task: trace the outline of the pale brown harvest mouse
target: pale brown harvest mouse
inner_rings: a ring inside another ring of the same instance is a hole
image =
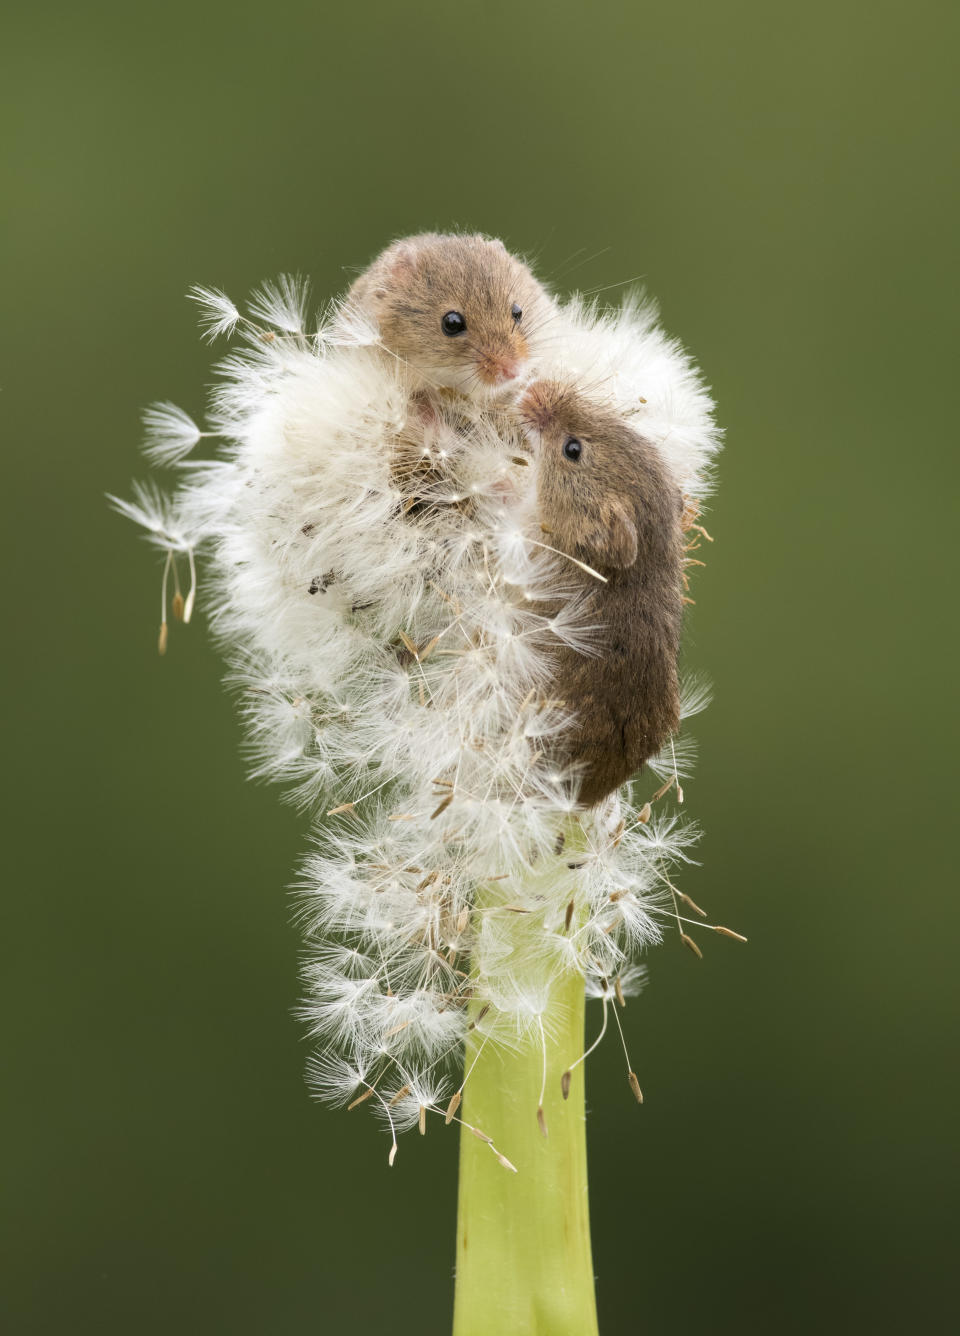
[[[681,494],[654,447],[612,412],[595,405],[571,387],[551,382],[537,382],[527,390],[518,407],[535,453],[537,514],[552,546],[579,559],[607,578],[604,584],[570,562],[567,578],[589,588],[589,615],[600,624],[595,658],[562,646],[556,650],[554,692],[577,716],[572,730],[565,735],[557,759],[580,766],[579,802],[592,806],[623,783],[666,743],[679,726],[677,659],[681,633],[683,549]]]
[[[515,388],[527,365],[540,328],[553,309],[550,298],[525,265],[509,253],[501,241],[480,235],[424,233],[399,240],[384,250],[348,291],[344,304],[370,318],[378,328],[384,348],[400,359],[424,389],[443,388],[485,402]]]
[[[448,469],[449,433],[468,440],[475,413],[498,414],[529,369],[541,330],[554,312],[553,302],[524,263],[508,252],[502,241],[477,234],[424,233],[398,240],[385,249],[356,281],[343,300],[346,320],[355,311],[377,328],[384,353],[403,364],[409,395],[405,422],[389,445],[394,480],[412,513],[419,513],[423,488],[441,479]],[[513,431],[513,419],[504,419],[505,430]]]

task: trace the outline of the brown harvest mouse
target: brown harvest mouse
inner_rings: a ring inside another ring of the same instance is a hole
[[[515,394],[522,377],[528,374],[540,332],[554,311],[552,301],[527,267],[499,241],[476,234],[423,233],[398,240],[385,249],[353,284],[343,302],[343,318],[348,325],[355,314],[376,327],[385,355],[396,359],[403,369],[409,395],[406,420],[390,444],[392,474],[411,514],[419,514],[432,485],[443,479],[481,412],[489,421]],[[512,433],[514,418],[504,418],[504,430]]]
[[[403,362],[419,388],[452,390],[483,403],[513,389],[527,367],[539,329],[552,310],[551,300],[527,267],[498,241],[481,235],[424,233],[398,240],[384,250],[355,282],[345,297],[345,311],[357,310],[376,324],[384,348]]]
[[[575,723],[562,742],[558,760],[576,763],[580,779],[577,799],[584,806],[594,805],[628,779],[652,755],[656,754],[679,726],[678,650],[681,636],[683,549],[681,494],[654,446],[613,413],[590,402],[574,389],[551,381],[532,384],[518,406],[535,454],[537,515],[553,546],[585,563],[605,577],[605,584],[572,564],[566,575],[589,588],[589,613],[601,626],[594,657],[564,646],[556,649],[554,692],[575,714]]]

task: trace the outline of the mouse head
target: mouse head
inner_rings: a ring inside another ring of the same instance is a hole
[[[575,549],[594,565],[614,569],[631,567],[639,556],[647,560],[679,533],[680,497],[654,447],[614,413],[593,403],[573,389],[556,382],[538,382],[529,387],[518,405],[527,438],[536,456],[538,515],[555,545],[567,551]]]
[[[384,346],[422,376],[425,384],[445,386],[482,401],[514,389],[527,366],[536,332],[550,308],[549,298],[524,265],[507,251],[502,242],[477,235],[422,234],[395,242],[377,258],[348,294],[347,303],[357,305],[376,321]]]

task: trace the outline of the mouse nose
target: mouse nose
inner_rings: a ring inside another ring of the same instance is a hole
[[[507,355],[488,355],[482,359],[479,368],[479,375],[482,380],[491,385],[506,384],[518,378],[520,368],[519,361],[514,357]]]
[[[520,415],[527,423],[542,431],[550,424],[553,416],[553,408],[548,398],[537,385],[533,385],[524,393],[517,406]]]

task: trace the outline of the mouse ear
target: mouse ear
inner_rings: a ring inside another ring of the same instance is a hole
[[[382,300],[388,296],[389,288],[396,280],[413,274],[416,268],[418,257],[416,247],[408,240],[404,239],[394,243],[383,252],[376,263],[374,274],[376,282],[373,291],[373,296],[378,300]]]
[[[612,500],[605,506],[597,524],[588,533],[583,544],[600,565],[617,568],[628,568],[636,561],[638,553],[638,537],[636,527],[625,506],[619,500]]]
[[[392,277],[398,276],[405,273],[412,273],[416,267],[418,255],[417,248],[410,242],[406,240],[395,243],[389,250],[386,255],[388,271]]]

